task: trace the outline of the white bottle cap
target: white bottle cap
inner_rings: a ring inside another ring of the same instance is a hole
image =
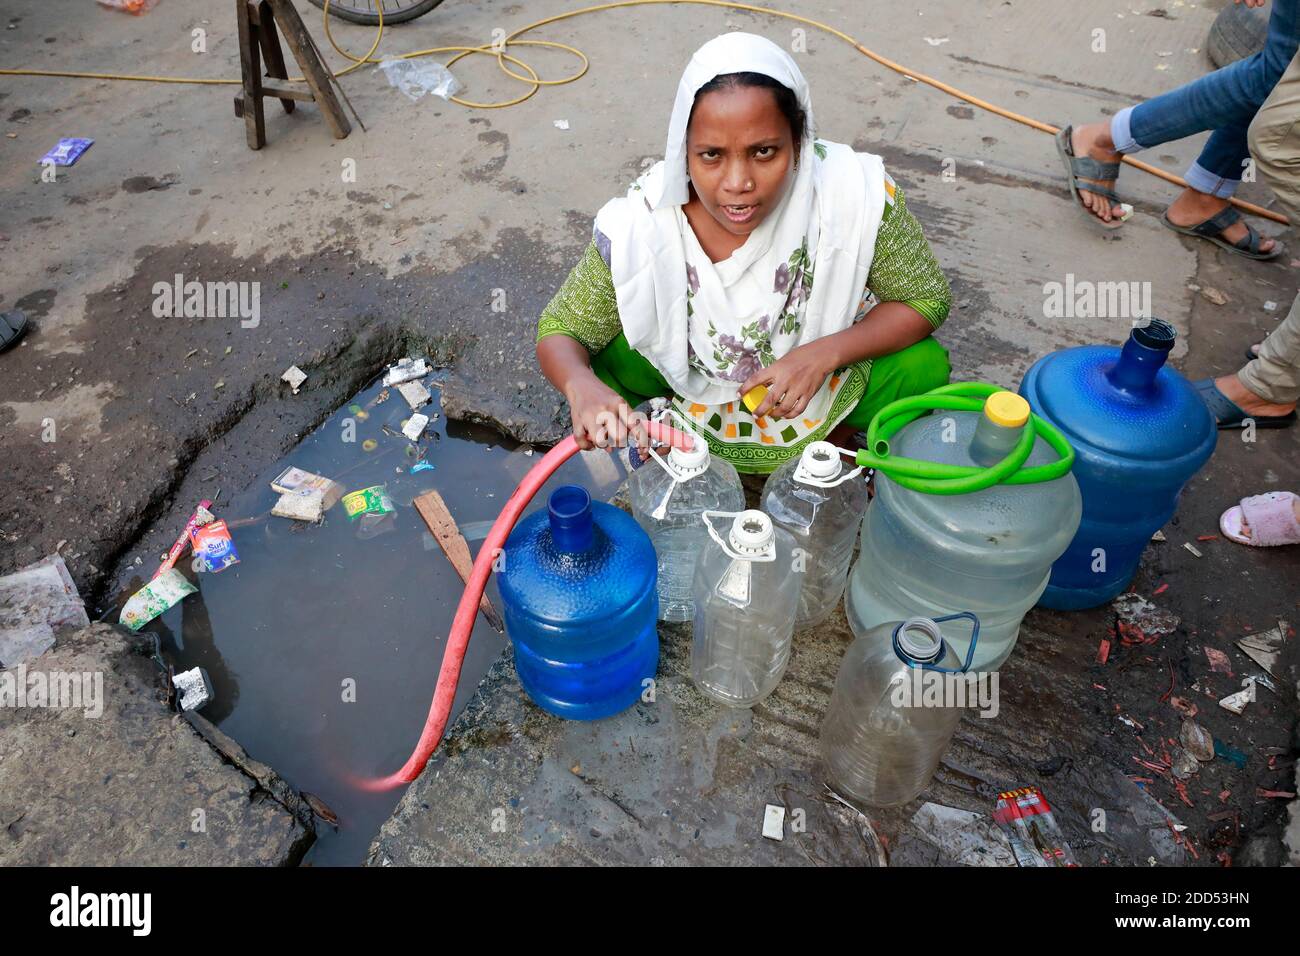
[[[759,510],[746,510],[737,515],[733,522],[729,537],[731,545],[739,554],[764,554],[774,538],[774,531],[770,516]]]
[[[818,441],[810,444],[803,452],[800,461],[800,470],[809,477],[820,480],[828,480],[837,477],[843,469],[839,449],[828,441]]]
[[[670,464],[676,472],[684,478],[692,477],[702,473],[707,470],[710,460],[710,455],[706,440],[699,436],[695,436],[691,450],[684,450],[674,446],[670,451],[668,458]]]
[[[917,617],[907,619],[902,623],[899,634],[899,647],[906,655],[919,662],[931,662],[939,656],[943,647],[941,632],[936,622],[928,618]]]

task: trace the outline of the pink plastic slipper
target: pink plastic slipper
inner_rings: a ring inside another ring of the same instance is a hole
[[[1294,504],[1298,497],[1295,493],[1287,491],[1261,494],[1242,499],[1240,505],[1231,507],[1220,516],[1220,528],[1224,535],[1231,540],[1249,546],[1264,547],[1300,544],[1300,522],[1296,517]],[[1249,527],[1249,536],[1242,531],[1243,519]]]

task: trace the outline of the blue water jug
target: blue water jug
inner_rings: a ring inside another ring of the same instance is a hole
[[[514,645],[516,669],[522,686],[537,705],[555,715],[579,721],[614,715],[632,705],[644,691],[644,682],[656,675],[659,652],[657,629],[656,556],[649,538],[630,516],[612,505],[592,501],[585,488],[568,484],[551,493],[547,512],[537,511],[517,525],[506,542],[499,584],[507,632]]]
[[[1067,551],[1055,562],[1040,605],[1065,611],[1097,606],[1119,595],[1132,580],[1149,539],[1174,515],[1180,490],[1211,456],[1218,436],[1215,420],[1191,384],[1165,362],[1177,336],[1171,324],[1153,319],[1148,325],[1133,329],[1123,348],[1093,345],[1064,349],[1043,357],[1029,369],[1019,389],[1036,413],[1060,429],[1077,452],[1073,471],[1083,497],[1083,517],[1078,531]]]

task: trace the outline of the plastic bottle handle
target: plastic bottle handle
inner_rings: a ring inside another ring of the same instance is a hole
[[[836,487],[860,475],[866,468],[860,465],[834,479],[819,479],[804,472],[802,461],[796,468],[793,478],[796,482],[809,486],[827,489]],[[856,460],[856,452],[836,447],[836,452]]]
[[[666,404],[652,415],[651,420],[656,423],[661,423],[667,415],[672,415],[682,427],[680,430],[691,435],[694,441],[702,440],[695,436],[688,422],[677,412]],[[649,455],[668,475],[675,484],[682,484],[696,476],[696,474],[686,475],[674,469],[665,456],[654,454]],[[666,505],[666,498],[663,504]]]
[[[764,551],[758,554],[747,554],[736,551],[730,544],[721,537],[711,522],[710,517],[730,518],[734,519],[744,512],[726,512],[706,510],[701,513],[701,518],[705,524],[712,539],[722,548],[723,552],[734,559],[743,560],[758,563],[775,562],[776,558],[775,537],[775,528],[772,540]]]

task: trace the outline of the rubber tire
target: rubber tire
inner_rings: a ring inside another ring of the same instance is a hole
[[[424,15],[440,4],[443,0],[419,0],[410,6],[391,14],[385,14],[383,21],[385,26],[409,21]],[[347,21],[364,25],[378,25],[380,21],[378,15],[351,9],[346,5],[349,0],[339,0],[330,4],[329,11],[331,15]],[[309,0],[312,4],[324,10],[326,0]]]
[[[1261,51],[1264,47],[1271,10],[1271,3],[1259,8],[1251,8],[1242,4],[1230,3],[1218,14],[1207,35],[1206,50],[1213,64],[1219,69]]]

